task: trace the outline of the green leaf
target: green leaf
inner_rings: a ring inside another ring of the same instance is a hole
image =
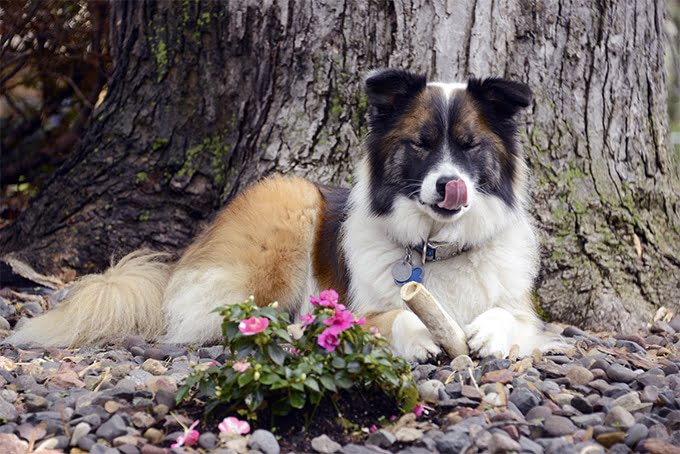
[[[339,369],[343,369],[346,367],[346,363],[344,359],[343,358],[339,356],[335,356],[332,361],[331,363],[334,368]]]
[[[251,411],[256,411],[263,401],[264,397],[261,390],[258,390],[246,396],[245,401],[246,404]]]
[[[231,342],[235,337],[235,336],[239,334],[238,325],[239,324],[233,323],[228,323],[224,329],[223,330],[225,336],[228,341]]]
[[[238,377],[237,381],[239,386],[242,387],[249,383],[253,381],[253,373],[251,372],[246,372]]]
[[[306,396],[304,393],[300,392],[292,392],[290,395],[290,403],[293,408],[299,409],[303,408],[305,404]]]
[[[354,386],[354,383],[346,374],[342,373],[337,373],[335,376],[335,384],[339,387],[343,389],[349,389]]]
[[[331,378],[327,376],[321,376],[319,379],[324,388],[325,388],[333,392],[337,392],[337,388],[334,380]]]
[[[265,385],[270,385],[280,379],[279,376],[274,373],[269,373],[262,375],[259,380],[259,382]]]
[[[290,335],[287,330],[280,328],[275,328],[274,331],[275,334],[286,341],[287,342],[292,343],[293,341]]]
[[[350,373],[355,374],[360,372],[362,368],[360,363],[356,361],[352,361],[347,364],[347,371]]]
[[[268,346],[268,354],[272,361],[276,364],[280,366],[284,363],[286,357],[286,353],[278,344],[274,343],[270,343]]]
[[[317,393],[321,391],[320,390],[318,382],[312,377],[307,377],[304,383],[307,387],[317,392]]]

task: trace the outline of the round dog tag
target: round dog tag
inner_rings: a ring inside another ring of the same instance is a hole
[[[395,263],[392,268],[392,275],[395,281],[399,282],[403,282],[407,280],[411,277],[412,271],[412,265],[404,260],[402,260]]]

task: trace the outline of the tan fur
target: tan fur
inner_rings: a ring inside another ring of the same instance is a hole
[[[164,327],[161,303],[163,292],[169,276],[169,266],[161,261],[167,254],[137,251],[128,255],[104,273],[84,276],[75,283],[68,296],[56,309],[29,321],[18,331],[8,338],[5,342],[18,345],[69,346],[91,345],[122,338],[128,335],[137,334],[150,338],[155,338],[163,332]]]
[[[399,314],[400,314],[406,311],[401,309],[395,309],[397,310],[392,310],[382,313],[376,313],[366,316],[366,321],[364,328],[367,332],[370,328],[375,327],[381,335],[389,339],[392,334],[392,328],[394,321]]]
[[[252,292],[258,304],[265,305],[275,301],[285,304],[292,303],[291,297],[296,296],[301,285],[306,284],[310,266],[310,255],[316,232],[316,226],[321,204],[319,192],[315,185],[301,178],[272,177],[253,186],[239,196],[220,213],[212,224],[185,252],[178,264],[178,269],[188,268],[219,267],[239,268],[242,272],[243,282],[234,285]]]

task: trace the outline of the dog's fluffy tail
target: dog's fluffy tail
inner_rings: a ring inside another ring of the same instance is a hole
[[[135,251],[125,257],[102,274],[87,275],[76,281],[68,295],[56,308],[26,323],[16,332],[6,339],[5,344],[71,347],[100,344],[123,338],[129,335],[140,335],[150,339],[159,337],[164,332],[164,320],[162,304],[163,293],[170,275],[170,266],[162,260],[169,254],[144,251]]]

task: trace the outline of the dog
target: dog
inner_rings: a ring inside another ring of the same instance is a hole
[[[169,343],[203,344],[221,341],[221,319],[213,310],[222,305],[244,301],[251,293],[262,306],[275,301],[294,318],[309,311],[308,295],[333,287],[352,312],[389,339],[394,353],[410,360],[423,360],[441,352],[424,323],[400,300],[400,285],[411,280],[421,281],[454,320],[464,327],[470,350],[481,356],[499,353],[506,356],[516,343],[522,355],[557,344],[534,312],[531,294],[539,263],[539,247],[528,209],[528,173],[523,153],[516,140],[518,113],[531,104],[531,90],[523,83],[497,78],[471,79],[464,83],[428,82],[424,76],[393,68],[370,72],[364,83],[369,106],[365,155],[358,166],[356,183],[351,190],[318,185],[297,177],[274,176],[254,184],[232,200],[184,252],[176,263],[167,263],[162,253],[133,252],[102,274],[85,276],[75,283],[68,297],[55,309],[22,325],[6,342],[20,345],[73,346],[104,343],[133,334]]]

